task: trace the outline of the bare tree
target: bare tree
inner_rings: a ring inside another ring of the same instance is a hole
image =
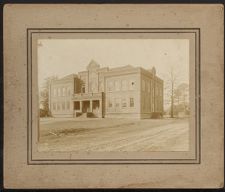
[[[172,67],[171,67],[169,72],[167,76],[167,81],[166,79],[167,84],[166,84],[165,88],[167,92],[167,98],[169,98],[165,101],[170,104],[170,117],[173,118],[174,116],[175,97],[176,91],[175,92],[177,85],[178,80],[179,82],[179,75],[178,75],[179,73]]]

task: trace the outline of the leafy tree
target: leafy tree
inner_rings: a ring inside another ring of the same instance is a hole
[[[47,78],[46,78],[44,83],[43,84],[42,88],[41,86],[40,89],[39,101],[40,105],[40,117],[44,117],[51,116],[50,110],[49,107],[49,90],[51,82],[52,81],[58,79],[57,76],[52,76]]]

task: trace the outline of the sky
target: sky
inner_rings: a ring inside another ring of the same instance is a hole
[[[141,67],[148,69],[155,67],[157,76],[163,79],[165,84],[168,78],[168,73],[172,67],[179,75],[179,83],[189,83],[189,39],[38,39],[38,81],[40,87],[44,82],[45,78],[55,75],[59,77],[59,78],[73,73],[76,74],[81,71],[84,71],[91,60],[95,60],[102,67],[109,67],[109,68],[129,65]]]

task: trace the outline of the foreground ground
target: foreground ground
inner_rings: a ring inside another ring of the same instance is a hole
[[[133,119],[61,119],[47,118],[45,119],[41,119],[40,124],[40,141],[38,147],[40,151],[113,151],[187,151],[189,143],[188,124],[188,119],[156,119],[158,120],[148,119],[141,120]]]

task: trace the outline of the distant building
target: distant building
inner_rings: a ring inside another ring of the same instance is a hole
[[[49,107],[53,117],[75,117],[84,116],[91,117],[130,118],[151,118],[153,114],[159,113],[161,116],[163,112],[163,80],[156,76],[156,71],[154,67],[150,70],[146,70],[140,67],[126,66],[114,68],[110,68],[106,67],[102,68],[95,61],[91,61],[87,67],[86,71],[78,72],[78,74],[72,74],[57,80],[51,81],[49,89]]]
[[[182,117],[188,115],[189,115],[190,111],[189,100],[189,85],[187,83],[183,83],[179,85],[175,91],[175,105],[174,109],[175,115],[180,116],[178,117]]]
[[[185,83],[180,83],[174,90],[174,94],[173,111],[173,115],[177,117],[185,117],[189,115],[190,113],[189,90],[189,84]],[[171,100],[169,100],[169,105],[170,105],[165,111],[165,115],[171,115]]]

